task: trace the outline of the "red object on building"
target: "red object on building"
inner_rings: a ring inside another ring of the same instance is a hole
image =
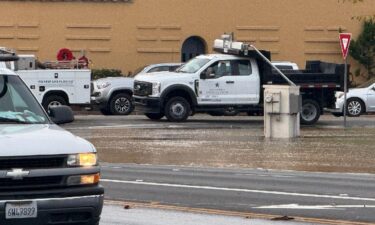
[[[74,59],[74,57],[72,51],[66,48],[63,48],[59,50],[57,56],[57,60],[60,61],[70,61]]]
[[[83,66],[83,68],[88,68],[89,61],[88,58],[83,55],[83,56],[78,59],[79,64]]]

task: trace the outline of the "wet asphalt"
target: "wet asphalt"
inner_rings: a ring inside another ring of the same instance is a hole
[[[324,172],[348,172],[375,173],[375,116],[365,116],[358,118],[348,118],[350,128],[344,129],[342,125],[342,118],[336,118],[332,116],[323,116],[316,126],[301,127],[301,137],[293,140],[268,140],[263,137],[263,118],[242,116],[232,117],[214,117],[198,114],[185,123],[170,123],[164,120],[157,122],[149,120],[145,117],[132,115],[123,117],[119,116],[82,115],[76,117],[76,122],[63,126],[68,130],[92,142],[97,147],[101,162],[165,165],[177,165],[207,167],[256,168]]]
[[[106,199],[141,202],[198,208],[215,209],[243,212],[262,213],[283,216],[312,217],[318,219],[340,220],[335,224],[344,224],[339,221],[350,221],[345,224],[359,224],[359,221],[371,224],[375,221],[374,209],[375,193],[374,165],[375,159],[375,116],[365,116],[358,118],[349,118],[349,127],[344,129],[342,125],[342,119],[324,115],[316,126],[301,126],[301,138],[287,140],[268,140],[263,137],[263,118],[242,116],[234,117],[214,117],[203,115],[194,116],[187,123],[170,123],[164,120],[157,122],[149,120],[143,116],[134,115],[125,117],[92,115],[76,116],[76,121],[63,127],[77,135],[87,139],[96,146],[103,166],[102,175],[102,183],[106,191]]]

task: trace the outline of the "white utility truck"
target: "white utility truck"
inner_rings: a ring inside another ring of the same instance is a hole
[[[0,53],[5,54],[11,54],[15,57],[15,61],[9,62],[0,62],[0,68],[7,68],[15,71],[26,84],[37,99],[47,111],[50,106],[63,105],[89,105],[91,100],[90,97],[90,93],[91,71],[88,69],[77,69],[82,67],[76,61],[62,62],[55,62],[39,63],[34,55],[17,55],[10,50],[4,48],[0,48]]]
[[[267,51],[259,51],[242,42],[236,42],[227,37],[215,41],[214,50],[221,54],[213,54],[197,56],[174,72],[162,72],[152,76],[138,75],[134,82],[134,99],[137,111],[143,112],[147,117],[153,120],[158,120],[165,116],[169,121],[180,122],[184,121],[190,116],[197,112],[206,113],[213,115],[222,115],[226,112],[245,112],[249,114],[263,114],[263,84],[287,84],[286,79],[276,72],[278,69],[270,64],[271,54]],[[302,99],[301,122],[305,124],[314,124],[319,118],[325,108],[333,108],[335,104],[335,92],[343,90],[344,79],[343,77],[344,65],[315,61],[311,61],[306,63],[306,70],[284,70],[285,77],[300,87]]]

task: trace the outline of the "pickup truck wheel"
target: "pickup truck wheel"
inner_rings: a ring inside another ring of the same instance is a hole
[[[43,100],[42,105],[47,112],[48,112],[50,107],[56,106],[67,105],[67,102],[64,97],[57,95],[53,95],[49,96]]]
[[[145,116],[152,120],[159,120],[164,117],[164,114],[162,113],[146,113]]]
[[[134,108],[133,106],[131,97],[128,94],[124,93],[119,93],[112,97],[110,101],[109,108],[110,113],[114,115],[126,115],[130,114],[133,110]]]
[[[181,122],[186,121],[189,116],[191,112],[191,108],[189,103],[185,98],[181,97],[171,97],[173,98],[169,99],[165,107],[165,114],[168,120],[172,122]]]
[[[356,98],[352,98],[347,101],[347,112],[348,116],[353,117],[358,117],[364,112],[364,108],[365,108],[364,104],[360,99]]]
[[[307,125],[311,125],[316,123],[320,117],[320,109],[319,105],[316,101],[312,100],[304,100],[302,104],[302,109],[300,117],[301,121],[302,124]]]

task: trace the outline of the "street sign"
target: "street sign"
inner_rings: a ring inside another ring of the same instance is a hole
[[[340,43],[343,56],[344,59],[346,59],[349,51],[350,41],[351,43],[351,38],[352,34],[350,33],[340,33]]]
[[[347,64],[348,62],[347,57],[351,40],[352,33],[340,33],[339,39],[340,37],[340,43],[343,56],[343,58],[345,61],[344,83],[344,114],[344,125],[345,129],[347,125],[346,121],[347,113],[347,90],[348,92],[347,83],[348,72],[347,69]]]

